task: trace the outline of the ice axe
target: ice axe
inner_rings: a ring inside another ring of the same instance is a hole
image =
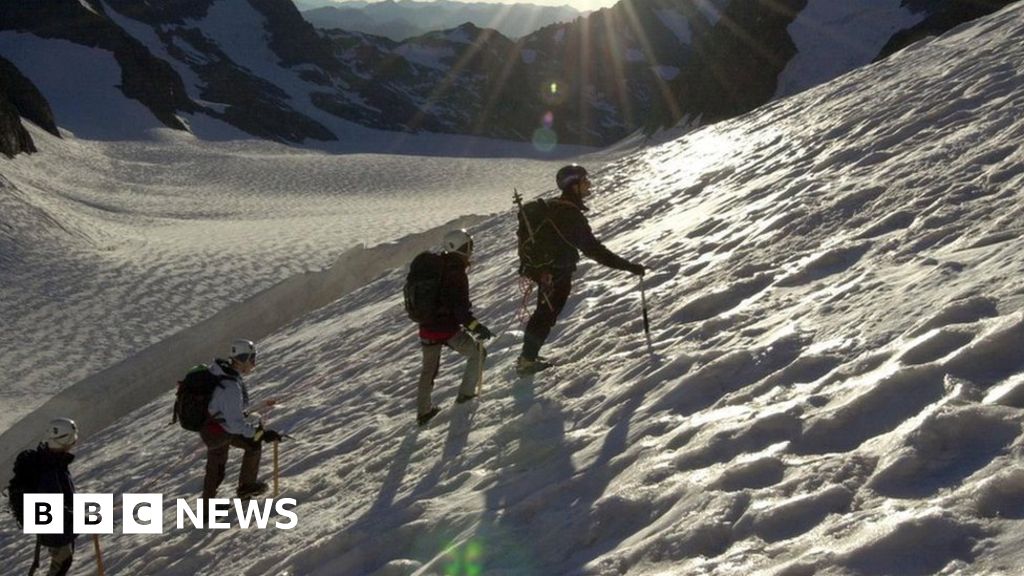
[[[96,533],[93,536],[93,541],[96,559],[97,567],[97,572],[98,576],[105,576],[105,569],[101,550],[99,541],[99,537]]]
[[[482,341],[474,339],[478,350],[479,360],[477,379],[477,383],[475,391],[475,395],[478,396],[481,394],[483,382],[484,365],[486,352]]]
[[[279,493],[279,445],[280,441],[275,441],[273,444],[273,498],[276,499]]]
[[[37,536],[36,543],[34,553],[33,563],[28,573],[29,576],[33,576],[36,572],[40,565],[41,546],[42,546],[41,542]]]
[[[646,301],[643,279],[642,275],[638,278],[641,297],[642,309],[643,326],[647,343],[649,350],[653,350],[653,347],[650,332],[648,313],[648,309]]]
[[[273,498],[276,499],[279,494],[279,448],[280,440],[273,442],[273,452],[272,456],[273,464]],[[283,441],[285,439],[294,440],[294,437],[285,433],[280,433],[280,437]]]

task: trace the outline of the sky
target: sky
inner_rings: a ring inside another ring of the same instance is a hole
[[[382,195],[414,212],[427,206],[420,196],[397,185],[330,191],[339,176],[321,154],[257,142],[175,142],[169,133],[144,143],[58,140],[32,127],[41,154],[1,161],[3,205],[20,213],[3,231],[49,278],[42,286],[4,271],[11,293],[53,298],[37,306],[61,319],[34,326],[41,343],[63,342],[71,327],[94,327],[93,310],[148,309],[167,299],[171,312],[223,289],[220,269],[249,287],[205,323],[186,325],[158,345],[127,357],[119,368],[78,383],[0,436],[3,460],[36,438],[50,414],[73,415],[83,426],[74,469],[80,492],[160,493],[169,498],[195,498],[200,488],[204,453],[198,438],[168,425],[174,380],[188,363],[226,352],[231,337],[253,336],[263,351],[249,387],[269,426],[295,434],[279,448],[282,495],[298,500],[296,530],[171,531],[162,536],[102,536],[108,574],[376,575],[737,574],[1013,574],[1024,561],[1024,423],[1024,319],[1021,119],[1024,7],[1011,8],[746,115],[613,156],[581,158],[592,170],[591,224],[610,249],[651,268],[642,285],[634,278],[584,260],[575,277],[573,294],[544,352],[558,365],[528,380],[513,375],[522,337],[511,206],[490,198],[464,219],[423,232],[372,205],[361,218],[397,237],[328,258],[327,269],[294,274],[276,253],[312,260],[329,229],[320,218],[341,217],[338,201],[359,212],[359,194]],[[481,399],[454,406],[462,359],[446,353],[433,396],[442,411],[425,429],[415,427],[414,397],[421,352],[399,299],[406,263],[455,225],[469,228],[477,248],[469,279],[476,313],[494,332]],[[3,515],[1,574],[23,574],[33,547]],[[415,162],[419,181],[445,181],[463,169],[457,162]],[[59,286],[94,288],[90,307],[62,307]],[[91,548],[81,545],[72,575],[95,573]],[[147,338],[151,325],[118,321],[118,333]],[[44,365],[64,351],[40,344],[32,359]],[[238,453],[231,454],[226,491],[238,470]],[[551,188],[538,182],[523,190],[530,198]],[[648,341],[641,319],[645,299],[651,323]],[[286,281],[266,287],[277,268]],[[305,228],[310,246],[294,240]]]

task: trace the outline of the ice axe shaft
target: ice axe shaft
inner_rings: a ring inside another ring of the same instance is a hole
[[[478,397],[481,394],[483,383],[485,355],[486,353],[484,347],[483,342],[476,340],[476,345],[478,350],[479,360],[475,393]]]
[[[98,576],[105,576],[105,569],[101,550],[99,541],[99,537],[96,533],[93,536],[93,541],[96,559],[97,567],[97,572]]]
[[[276,499],[279,494],[279,441],[275,441],[273,444],[273,498]]]
[[[641,296],[642,308],[643,327],[648,346],[650,349],[652,345],[649,322],[648,311],[643,280],[643,276],[639,276],[639,287]]]
[[[34,553],[33,563],[28,573],[29,576],[34,576],[36,572],[40,565],[41,548],[42,546],[41,542],[37,536],[37,538]]]

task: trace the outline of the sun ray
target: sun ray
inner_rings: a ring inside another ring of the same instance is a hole
[[[473,41],[469,48],[465,51],[428,96],[424,105],[410,121],[408,125],[414,131],[422,122],[430,108],[442,98],[458,79],[463,70],[482,49],[496,32],[485,28]]]
[[[579,61],[571,64],[577,66],[578,75],[575,88],[578,95],[578,102],[580,137],[581,143],[589,143],[589,134],[586,128],[590,121],[587,98],[591,80],[589,63],[590,59],[590,25],[595,15],[591,14],[589,17],[579,20],[578,33],[579,48],[577,53]],[[566,58],[566,71],[570,69],[569,58]]]
[[[498,76],[497,81],[493,83],[481,111],[473,128],[473,133],[479,133],[486,124],[504,92],[508,80],[521,57],[522,49],[522,42],[516,42],[510,48],[505,58]]]
[[[647,33],[636,14],[633,2],[627,1],[621,5],[629,21],[629,25],[641,46],[648,65],[655,80],[655,86],[659,92],[659,94],[674,120],[680,118],[682,114],[680,107],[670,88],[660,74],[654,70],[654,66],[661,64],[655,60],[655,53]]]
[[[626,81],[627,76],[624,63],[626,47],[620,41],[620,36],[616,31],[620,29],[616,10],[606,10],[598,16],[603,24],[607,54],[599,55],[600,59],[611,59],[611,81],[616,93],[615,97],[622,112],[622,118],[628,123],[632,124],[633,111]],[[628,2],[624,2],[619,6],[626,6]],[[594,66],[600,63],[593,62]]]
[[[753,52],[756,57],[781,68],[785,63],[782,58],[754,36],[752,32],[745,29],[737,22],[724,13],[720,17],[720,24],[726,27],[736,40],[742,43]],[[732,101],[740,103],[745,100],[740,96],[744,86],[737,83],[737,77],[735,71],[723,70],[713,57],[705,59],[709,71],[714,77],[718,85],[724,89],[728,94],[726,94]],[[777,12],[795,14],[791,9],[774,0],[759,0],[771,7]]]

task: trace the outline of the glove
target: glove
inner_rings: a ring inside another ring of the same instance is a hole
[[[479,339],[484,340],[491,339],[494,335],[487,327],[476,320],[473,320],[470,324],[466,326],[467,330]]]
[[[641,264],[637,263],[630,263],[630,267],[626,270],[632,274],[643,277],[646,271],[646,267]]]
[[[279,432],[272,430],[265,430],[262,435],[261,442],[266,443],[270,443],[282,441],[283,437]]]

